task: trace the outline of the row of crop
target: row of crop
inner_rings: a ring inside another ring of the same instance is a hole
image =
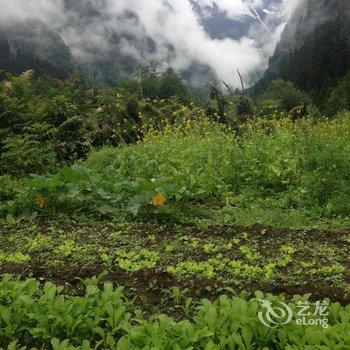
[[[108,282],[101,289],[96,278],[85,281],[86,291],[84,296],[71,296],[63,294],[61,287],[57,287],[51,283],[46,283],[42,288],[36,280],[17,281],[6,275],[0,283],[0,341],[2,346],[14,349],[23,346],[31,346],[45,348],[51,345],[54,349],[188,349],[348,349],[350,345],[350,306],[343,307],[336,303],[330,304],[325,315],[327,326],[310,322],[302,327],[296,320],[280,320],[280,324],[264,324],[258,314],[264,310],[261,302],[262,298],[268,304],[279,306],[284,300],[282,296],[277,297],[256,292],[256,298],[248,300],[243,297],[229,298],[223,295],[216,301],[202,300],[192,318],[176,322],[168,315],[158,315],[147,318],[124,296],[122,287],[115,288]],[[299,302],[306,304],[308,296],[302,297],[298,296],[288,306],[295,316]],[[320,311],[319,306],[311,311]],[[278,315],[280,309],[274,308]]]

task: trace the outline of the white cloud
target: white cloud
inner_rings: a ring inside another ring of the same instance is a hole
[[[128,33],[144,39],[148,36],[156,42],[157,48],[155,52],[146,52],[140,44],[124,40],[119,43],[121,51],[130,55],[139,60],[147,61],[151,59],[162,63],[164,68],[170,66],[177,70],[183,70],[187,68],[195,61],[208,66],[215,71],[219,79],[224,79],[237,87],[241,84],[234,72],[239,68],[245,76],[266,66],[268,57],[272,53],[281,33],[281,25],[269,36],[252,32],[239,40],[235,40],[227,38],[222,40],[213,39],[206,33],[188,0],[96,0],[92,3],[99,8],[102,18],[91,20],[84,22],[79,18],[75,18],[65,10],[63,0],[0,0],[0,23],[17,19],[23,20],[31,18],[39,19],[58,30],[65,41],[71,48],[74,55],[83,60],[91,60],[104,54],[110,48],[106,39],[112,31]],[[260,8],[264,5],[262,0],[245,1],[241,0],[216,0],[218,7],[226,11],[228,16],[234,19],[239,19],[250,14],[248,4]],[[284,0],[283,7],[290,14],[297,0]],[[125,18],[124,13],[130,10],[137,14],[139,21],[134,18]],[[211,1],[201,0],[206,6]],[[176,50],[169,50],[169,44]]]

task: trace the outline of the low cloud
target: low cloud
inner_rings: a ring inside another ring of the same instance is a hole
[[[218,39],[211,38],[201,23],[200,19],[189,0],[97,0],[93,1],[83,0],[76,1],[76,6],[80,10],[74,9],[74,1],[69,0],[72,5],[70,9],[65,0],[0,0],[0,20],[1,24],[32,19],[40,20],[59,33],[76,58],[84,62],[92,62],[111,51],[110,38],[116,34],[122,36],[117,45],[119,52],[132,57],[140,63],[152,60],[160,63],[162,68],[171,67],[178,71],[185,71],[195,62],[209,67],[220,78],[237,87],[241,84],[235,72],[238,67],[245,77],[251,76],[254,72],[261,71],[267,66],[268,58],[272,53],[284,27],[284,23],[290,15],[298,1],[294,0],[285,0],[281,3],[277,3],[279,13],[283,13],[283,18],[267,33],[257,21],[244,36],[236,40],[230,38]],[[249,16],[253,18],[251,7],[260,11],[266,6],[266,0],[215,0],[218,10],[223,11],[227,17],[239,21],[245,21]],[[267,27],[275,20],[274,14],[268,14],[264,20]],[[198,2],[199,7],[212,6],[212,1],[203,0]],[[269,1],[269,6],[277,1]],[[87,12],[82,16],[81,9]]]

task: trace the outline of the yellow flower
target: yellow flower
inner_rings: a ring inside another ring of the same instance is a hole
[[[34,70],[28,70],[24,72],[20,75],[20,79],[23,81],[27,81],[31,79],[34,73]]]
[[[12,91],[13,87],[12,82],[8,81],[5,81],[4,84],[4,88],[9,91]]]
[[[40,208],[43,209],[46,203],[46,201],[45,197],[41,196],[37,198],[37,203]]]
[[[157,193],[154,197],[152,201],[152,204],[155,206],[160,207],[164,207],[167,201],[167,199],[163,193]]]

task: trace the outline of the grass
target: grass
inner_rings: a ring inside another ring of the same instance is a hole
[[[258,206],[254,206],[247,208],[233,207],[235,206],[228,205],[221,209],[211,210],[207,211],[209,219],[192,219],[200,224],[202,223],[200,222],[221,225],[225,224],[227,225],[250,226],[256,224],[261,224],[272,227],[279,228],[304,228],[327,229],[345,229],[350,227],[350,221],[349,217],[341,217],[337,216],[332,218],[322,218],[315,216],[310,216],[310,212],[307,210],[296,209],[284,210],[279,211],[274,208],[262,208]]]

